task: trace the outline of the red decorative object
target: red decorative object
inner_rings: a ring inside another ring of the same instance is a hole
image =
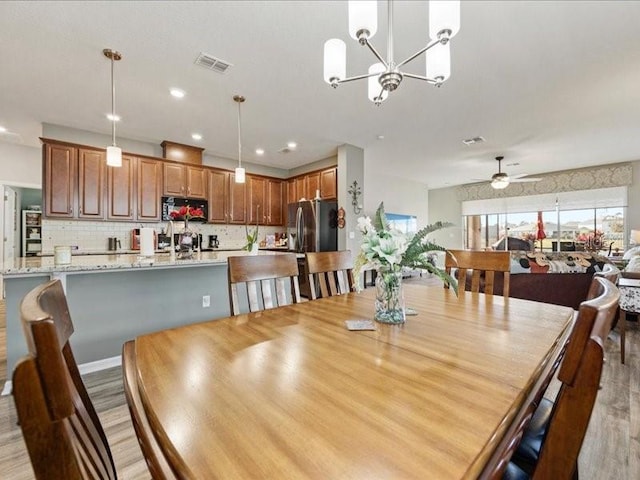
[[[178,210],[174,210],[170,212],[170,217],[171,215],[172,220],[188,220],[192,218],[202,218],[204,214],[202,208],[196,208],[188,206],[183,206]]]

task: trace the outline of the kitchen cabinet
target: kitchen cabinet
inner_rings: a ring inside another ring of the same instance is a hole
[[[337,166],[329,169],[325,170],[320,173],[320,191],[322,199],[337,199]]]
[[[309,200],[317,198],[315,193],[320,191],[320,172],[315,172],[306,175],[306,183],[305,198]]]
[[[267,179],[267,225],[279,226],[284,225],[283,202],[284,194],[283,196],[285,182],[273,179]]]
[[[78,218],[87,219],[105,219],[105,214],[104,210],[105,200],[106,176],[106,155],[105,151],[87,149],[79,148],[78,153]]]
[[[138,221],[161,221],[161,199],[163,172],[162,163],[153,159],[141,158],[136,158],[136,180],[137,194],[135,198],[137,203],[136,208]]]
[[[202,167],[169,163],[165,163],[163,172],[164,178],[164,182],[163,195],[170,196],[207,199],[207,194],[206,190],[207,184],[207,179],[206,170]]]
[[[108,220],[131,221],[161,221],[161,209],[162,163],[153,159],[139,158],[123,155],[121,167],[108,167],[108,203],[107,216]]]
[[[249,200],[249,224],[257,224],[279,226],[284,225],[283,218],[283,181],[280,180],[247,175],[247,180]]]
[[[122,155],[122,167],[108,167],[107,182],[108,201],[107,202],[107,219],[116,221],[134,220],[134,193],[135,171],[135,158],[130,156]]]
[[[235,175],[233,172],[213,170],[209,169],[208,172],[209,211],[208,220],[210,223],[237,224],[243,224],[247,223],[247,183],[235,183]]]
[[[289,179],[287,182],[287,193],[286,204],[290,203],[294,203],[298,201],[298,197],[296,191],[296,180],[294,179]]]
[[[302,177],[297,177],[294,179],[295,185],[296,202],[300,200],[302,197],[306,198],[306,177],[304,176],[300,176]]]
[[[50,144],[45,144],[43,150],[44,154],[43,165],[43,197],[46,217],[57,218],[73,218],[75,214],[75,194],[77,159],[77,148],[68,145]]]

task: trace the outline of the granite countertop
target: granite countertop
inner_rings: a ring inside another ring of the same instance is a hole
[[[194,253],[191,259],[180,259],[174,258],[168,253],[159,253],[151,257],[142,257],[136,254],[120,253],[105,255],[94,254],[90,255],[73,255],[70,265],[55,265],[53,256],[35,257],[27,257],[5,260],[0,273],[6,277],[39,274],[86,272],[101,271],[110,271],[153,268],[167,268],[210,265],[226,265],[228,256],[249,255],[249,252],[235,250],[231,251],[201,252]],[[276,255],[282,253],[273,251],[261,251],[257,255]]]

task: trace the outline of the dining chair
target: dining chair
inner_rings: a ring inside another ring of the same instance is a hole
[[[455,276],[458,281],[459,286],[463,286],[460,290],[468,290],[472,292],[480,292],[481,283],[481,279],[485,280],[483,292],[486,294],[494,294],[494,288],[495,272],[502,273],[503,278],[502,296],[509,297],[510,264],[510,251],[486,251],[464,250],[447,250],[445,260],[445,271],[450,275],[453,268],[457,269]],[[470,276],[471,284],[468,283],[468,272]],[[449,288],[448,283],[444,283],[445,288]]]
[[[151,475],[154,480],[168,480],[176,478],[163,453],[157,442],[144,409],[137,382],[137,369],[135,353],[135,342],[131,340],[124,343],[122,354],[123,379],[125,396],[136,435]]]
[[[300,291],[298,279],[298,265],[296,255],[291,254],[255,255],[234,256],[228,258],[228,281],[231,316],[240,314],[240,306],[238,284],[246,284],[246,294],[250,312],[273,308],[300,302]],[[290,286],[290,296],[287,295],[287,282]]]
[[[38,480],[47,479],[117,479],[116,472],[111,452],[104,431],[81,378],[69,341],[74,330],[60,280],[54,280],[34,288],[24,298],[19,308],[29,353],[17,363],[13,373],[13,394],[19,421],[35,475]]]
[[[537,408],[530,423],[522,433],[522,438],[503,475],[503,480],[544,479],[578,479],[577,461],[598,392],[604,359],[604,343],[617,310],[620,294],[615,285],[606,279],[596,276],[593,280],[589,296],[580,306],[558,375],[561,385],[555,403],[545,398]]]
[[[306,253],[306,264],[312,301],[318,298],[316,288],[319,288],[321,297],[325,297],[343,294],[347,293],[353,290],[354,286],[353,273],[353,262],[350,250],[343,251],[319,252]]]

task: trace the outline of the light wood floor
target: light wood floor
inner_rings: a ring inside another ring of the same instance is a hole
[[[604,367],[602,381],[603,387],[600,391],[580,457],[579,464],[581,480],[637,480],[640,476],[640,331],[637,322],[629,322],[627,328],[627,357],[625,365],[620,365],[619,338],[615,330],[606,341],[607,360]],[[88,390],[105,428],[112,450],[120,479],[150,479],[149,475],[136,440],[124,397],[120,367],[84,376]],[[16,423],[16,414],[11,396],[0,397],[0,478],[13,480],[34,479],[20,430]],[[0,351],[5,357],[0,357],[0,364],[6,363],[4,327],[4,323],[0,323]],[[405,281],[428,284],[438,283],[433,279],[416,277]],[[0,307],[2,314],[0,322],[4,322],[4,301]]]

